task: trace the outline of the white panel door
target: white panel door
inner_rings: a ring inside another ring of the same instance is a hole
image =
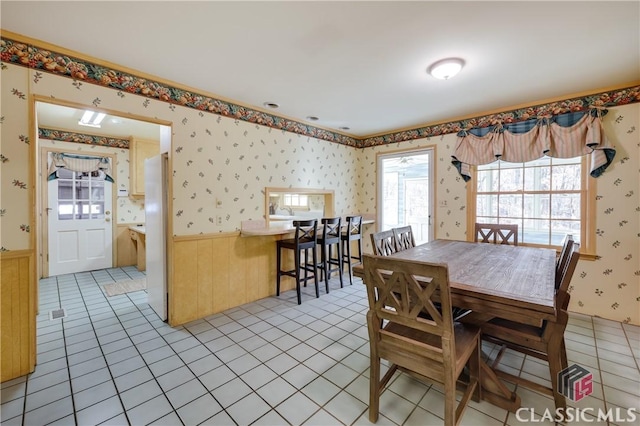
[[[48,181],[48,230],[49,276],[87,271],[112,267],[112,183],[105,180],[103,172],[74,172],[64,169],[58,169],[58,179]]]

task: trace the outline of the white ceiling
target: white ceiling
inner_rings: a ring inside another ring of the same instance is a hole
[[[38,123],[38,127],[50,129],[68,130],[74,132],[85,134],[93,134],[125,139],[131,136],[144,139],[160,140],[160,126],[154,123],[130,119],[125,117],[110,115],[105,116],[101,124],[100,128],[89,127],[78,124],[85,111],[85,110],[54,104],[43,102],[37,102],[36,109]]]
[[[395,131],[592,90],[640,81],[640,2],[600,1],[577,2],[514,1],[506,2],[442,2],[426,1],[394,2],[370,1],[294,2],[151,1],[125,2],[71,1],[71,2],[1,1],[1,28],[197,89],[206,94],[264,110],[263,102],[277,102],[281,108],[267,111],[331,130],[348,125],[346,133],[359,137]],[[435,80],[424,71],[431,63],[446,57],[462,57],[467,64],[459,75],[448,81]],[[308,122],[307,115],[320,117],[317,122]]]

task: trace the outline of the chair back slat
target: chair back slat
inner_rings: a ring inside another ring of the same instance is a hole
[[[347,225],[346,234],[351,238],[355,237],[357,238],[361,237],[362,231],[362,216],[346,216]]]
[[[556,303],[556,310],[560,309],[565,310],[567,309],[569,302],[569,291],[568,291],[570,283],[576,269],[580,254],[579,252],[580,244],[573,242],[571,252],[568,260],[565,264],[563,269],[561,272],[561,280],[556,292],[555,305]]]
[[[373,248],[375,255],[382,256],[388,256],[398,251],[395,234],[392,230],[388,230],[384,231],[381,231],[370,235]]]
[[[428,333],[450,339],[453,334],[453,322],[450,297],[448,270],[446,264],[437,264],[366,254],[364,260],[365,280],[370,307],[378,318],[386,320]],[[424,313],[428,313],[429,318],[425,318]],[[435,306],[439,302],[440,308]]]
[[[518,224],[495,224],[475,223],[475,241],[478,242],[509,245],[518,245]]]
[[[341,226],[341,217],[336,217],[334,218],[321,218],[322,230],[322,237],[323,241],[327,241],[340,238]]]
[[[297,240],[298,244],[313,243],[315,244],[316,240],[317,226],[317,219],[310,220],[298,220],[291,222],[295,228],[295,240]]]
[[[409,225],[404,227],[392,228],[396,239],[396,245],[398,251],[402,251],[415,246],[415,242],[414,235],[412,231],[412,227]]]

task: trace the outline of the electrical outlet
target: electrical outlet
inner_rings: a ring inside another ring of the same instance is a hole
[[[222,217],[220,216],[216,216],[216,224],[219,226],[223,225],[222,224]]]
[[[446,208],[447,206],[447,200],[440,200],[439,202],[439,206],[442,208]]]

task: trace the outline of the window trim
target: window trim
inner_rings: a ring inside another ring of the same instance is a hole
[[[580,191],[581,201],[581,232],[580,239],[581,243],[580,248],[581,259],[594,260],[597,258],[596,251],[596,179],[589,175],[589,155],[584,155],[581,159],[581,187]],[[467,241],[475,241],[475,230],[477,201],[477,166],[470,166],[471,178],[467,183]],[[519,245],[534,247],[549,248],[554,248],[558,253],[562,247],[558,246],[525,243],[520,243]]]

